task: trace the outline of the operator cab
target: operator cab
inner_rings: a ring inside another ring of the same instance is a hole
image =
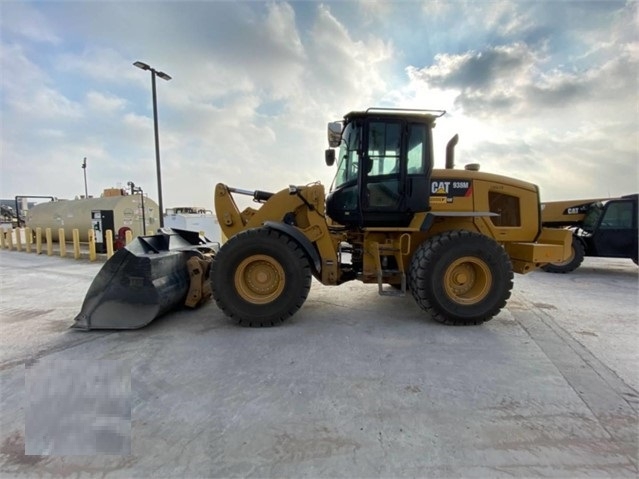
[[[638,249],[638,194],[622,196],[621,198],[609,200],[604,203],[600,202],[593,203],[582,222],[581,228],[586,234],[586,255],[590,256],[630,258],[637,263]]]
[[[373,227],[406,227],[410,222],[415,212],[429,211],[429,183],[433,162],[433,154],[431,134],[437,118],[443,115],[444,111],[387,109],[372,108],[362,112],[351,112],[345,116],[343,122],[330,123],[328,129],[329,147],[339,147],[337,169],[326,203],[327,215],[337,223],[348,226]],[[326,164],[331,167],[335,160],[335,150],[329,149],[326,153]]]

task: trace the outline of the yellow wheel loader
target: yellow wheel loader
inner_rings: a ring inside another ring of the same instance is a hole
[[[328,167],[337,162],[337,171],[328,195],[320,183],[292,186],[275,193],[240,189],[218,183],[215,189],[215,211],[227,241],[218,250],[201,239],[173,253],[192,254],[194,250],[211,257],[210,284],[218,308],[241,325],[255,327],[277,325],[301,308],[310,290],[313,276],[324,285],[338,285],[353,280],[376,284],[381,295],[410,295],[433,320],[454,325],[479,324],[494,317],[505,306],[513,284],[513,272],[526,273],[548,263],[564,261],[571,252],[571,236],[568,230],[542,228],[538,187],[527,182],[478,171],[478,165],[468,165],[464,170],[454,169],[454,151],[457,135],[447,145],[445,169],[433,169],[432,129],[443,111],[372,108],[346,114],[342,121],[328,123],[329,149],[324,153]],[[95,321],[91,309],[101,302],[95,299],[91,308],[83,308],[78,326],[82,329],[124,327],[105,318]],[[250,195],[257,205],[240,211],[233,195]],[[144,261],[161,261],[164,251],[144,253]],[[173,306],[178,306],[187,292],[185,287],[171,297]],[[148,267],[146,282],[160,283]],[[111,282],[127,282],[117,273],[110,273]],[[130,294],[125,302],[135,308],[135,296]],[[129,259],[134,262],[141,254],[130,254]]]

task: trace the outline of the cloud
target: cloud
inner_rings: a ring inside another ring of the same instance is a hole
[[[62,72],[73,74],[79,74],[86,78],[103,83],[127,84],[134,83],[148,85],[148,78],[142,75],[140,71],[132,66],[131,58],[125,56],[120,52],[111,48],[87,45],[78,53],[63,53],[56,56],[56,69]]]
[[[108,114],[123,110],[126,106],[127,101],[124,99],[108,93],[103,93],[95,91],[89,91],[86,95],[86,103],[89,109],[95,110],[95,114]]]
[[[366,24],[372,24],[393,14],[393,3],[385,0],[359,0],[357,3],[358,9],[364,19]]]
[[[442,54],[435,56],[435,64],[421,69],[410,67],[406,69],[410,83],[421,84],[421,88],[428,90],[456,91],[455,104],[469,114],[483,112],[487,115],[493,115],[497,111],[512,111],[522,100],[522,88],[530,84],[532,72],[535,62],[535,56],[525,44],[516,44],[494,47],[481,51],[470,51],[459,55]]]
[[[387,89],[387,84],[384,78],[384,66],[393,57],[393,48],[391,44],[373,36],[363,40],[353,39],[346,28],[331,12],[326,6],[319,6],[317,18],[309,35],[308,44],[309,56],[312,60],[304,80],[309,84],[308,91],[313,102],[329,105],[333,115],[346,113],[345,109],[358,108],[369,105],[372,98]]]
[[[440,157],[446,140],[456,131],[460,132],[459,163],[482,162],[482,169],[534,179],[559,191],[558,180],[577,167],[603,179],[615,172],[596,175],[603,154],[618,171],[636,172],[636,116],[637,34],[636,5],[613,2],[455,2],[425,2],[421,5],[413,2],[329,2],[188,2],[188,9],[182,2],[74,2],[26,4],[44,26],[42,39],[21,34],[19,26],[30,21],[24,13],[13,26],[2,17],[2,104],[4,119],[2,138],[2,191],[36,183],[46,190],[59,180],[60,197],[84,193],[77,162],[88,156],[91,194],[131,179],[154,197],[155,159],[150,74],[132,66],[137,59],[173,76],[169,83],[158,79],[157,90],[164,197],[166,206],[191,203],[211,208],[214,183],[221,181],[240,187],[276,190],[291,183],[330,182],[334,170],[324,167],[325,124],[349,111],[379,105],[415,108],[445,108],[452,114],[438,122],[436,152]],[[76,172],[81,181],[66,195],[65,189]],[[18,2],[9,2],[2,11],[18,10]]]
[[[461,137],[457,157],[460,164],[479,162],[484,170],[525,179],[540,185],[545,199],[577,198],[586,196],[631,193],[639,187],[637,156],[639,152],[636,133],[639,126],[637,76],[639,69],[639,44],[637,36],[637,4],[617,4],[611,11],[607,5],[562,4],[550,15],[529,6],[510,13],[520,19],[521,34],[516,41],[503,40],[480,48],[437,54],[430,64],[406,67],[407,85],[393,92],[391,97],[403,104],[439,100],[438,105],[452,112],[451,117],[442,119],[435,133],[447,139],[454,131],[450,124],[456,125]],[[596,23],[594,13],[600,18],[609,18],[608,22]],[[542,36],[539,32],[555,32],[555,36]]]
[[[0,21],[0,26],[4,32],[21,37],[33,42],[58,45],[61,41],[59,36],[55,32],[53,27],[45,16],[36,9],[23,2],[12,2],[11,8],[2,8],[2,18]]]
[[[422,88],[429,90],[456,91],[455,104],[467,114],[482,116],[492,116],[520,114],[531,114],[536,111],[547,110],[577,106],[586,102],[597,102],[603,99],[613,99],[625,94],[636,97],[636,73],[639,69],[637,55],[631,45],[620,48],[616,55],[603,64],[593,65],[586,71],[557,68],[545,71],[544,64],[550,60],[541,53],[522,43],[501,45],[455,55],[448,54],[436,55],[434,65],[423,68],[408,67],[406,72],[410,81],[422,84]]]
[[[3,90],[2,100],[6,107],[17,114],[13,117],[17,123],[28,117],[29,121],[74,118],[82,117],[82,107],[65,96],[54,88],[50,87],[51,79],[41,68],[30,60],[27,51],[21,45],[1,43],[0,48],[0,67],[3,72],[2,84]]]

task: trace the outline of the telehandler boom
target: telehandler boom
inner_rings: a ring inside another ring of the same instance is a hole
[[[274,326],[294,314],[304,304],[314,277],[324,285],[338,285],[353,280],[376,284],[381,295],[404,295],[409,291],[419,306],[438,322],[457,325],[479,324],[492,318],[505,306],[513,284],[513,271],[523,274],[548,263],[566,260],[570,253],[570,231],[541,227],[539,189],[531,183],[479,171],[475,164],[463,170],[453,169],[456,136],[448,143],[445,169],[433,169],[432,129],[443,111],[372,108],[346,114],[341,122],[328,123],[329,148],[324,155],[328,167],[337,162],[337,171],[327,196],[321,183],[289,187],[275,193],[245,190],[218,183],[215,189],[215,210],[226,241],[213,255],[210,275],[212,294],[220,310],[243,326]],[[259,206],[239,210],[233,196],[250,195]],[[120,327],[103,322],[98,326],[84,313],[82,329]]]

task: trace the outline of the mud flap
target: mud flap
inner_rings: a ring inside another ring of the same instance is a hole
[[[186,231],[166,229],[154,236],[137,237],[125,248],[119,251],[107,261],[94,279],[87,293],[80,312],[76,317],[72,327],[83,330],[100,329],[135,329],[143,327],[158,317],[186,303],[192,282],[188,261],[195,258],[200,271],[197,280],[201,292],[203,283],[208,283],[208,274],[210,267],[206,268],[206,263],[219,247],[219,243],[212,243],[195,233]],[[200,291],[196,306],[207,299]]]

